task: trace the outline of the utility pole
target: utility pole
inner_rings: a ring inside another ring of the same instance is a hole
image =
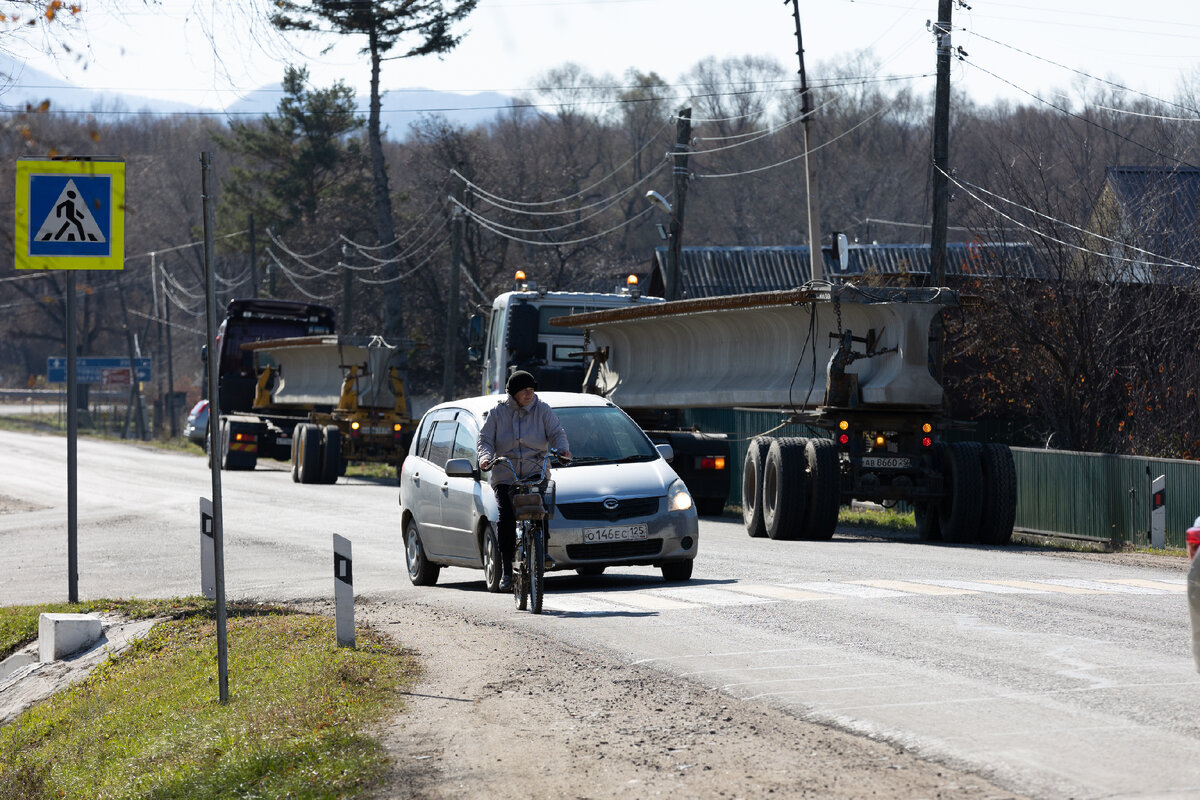
[[[953,0],[939,0],[938,19],[934,31],[937,42],[935,105],[933,139],[933,217],[932,221],[929,283],[934,286],[945,286],[948,215],[948,173],[951,37],[951,19]]]
[[[342,260],[340,264],[343,272],[343,308],[341,329],[348,332],[352,330],[350,322],[352,318],[352,279],[351,268],[348,262],[349,245],[343,243],[342,250]]]
[[[256,248],[256,237],[254,216],[252,212],[249,216],[250,269],[251,281],[251,298],[259,298],[259,283]]]
[[[170,423],[170,433],[172,440],[178,435],[177,424],[177,412],[174,401],[175,397],[174,387],[172,333],[170,314],[171,303],[166,294],[165,277],[165,261],[161,268],[163,275],[163,305],[166,334],[166,344],[167,352],[166,356],[168,392],[168,416]]]
[[[457,337],[459,320],[460,290],[460,277],[462,257],[464,220],[461,205],[465,199],[465,185],[460,183],[457,200],[453,207],[451,226],[452,251],[447,292],[447,326],[444,344],[443,401],[454,400],[458,341]]]
[[[670,239],[665,280],[665,300],[679,300],[680,292],[681,251],[684,215],[689,176],[688,165],[688,154],[690,150],[691,132],[691,108],[680,109],[677,119],[677,138],[671,155],[673,163],[673,204],[671,216]]]
[[[810,276],[812,280],[821,280],[824,276],[824,266],[821,245],[820,210],[816,174],[810,154],[810,122],[813,111],[810,91],[807,84],[800,20],[798,8],[798,0],[791,0],[793,11],[798,50],[800,85],[802,104],[802,145],[804,149],[804,164],[807,207],[807,219],[810,254]]]

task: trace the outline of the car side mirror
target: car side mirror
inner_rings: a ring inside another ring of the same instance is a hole
[[[480,474],[469,459],[463,458],[452,458],[445,463],[445,472],[448,477],[469,477],[477,480]]]
[[[674,458],[674,451],[672,445],[665,443],[661,444],[656,444],[656,448],[662,458],[668,462],[672,462]]]

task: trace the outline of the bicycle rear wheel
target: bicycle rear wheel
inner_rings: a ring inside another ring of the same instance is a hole
[[[535,614],[540,614],[543,606],[544,592],[545,542],[544,520],[532,524],[527,532],[530,538],[527,552],[529,557],[528,566],[530,597],[530,610]]]

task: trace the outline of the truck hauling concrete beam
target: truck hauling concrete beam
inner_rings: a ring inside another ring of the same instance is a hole
[[[958,293],[946,288],[873,288],[815,283],[793,290],[686,300],[578,314],[551,320],[553,326],[585,329],[589,387],[621,406],[670,408],[727,407],[773,410],[822,433],[813,437],[757,438],[751,442],[743,465],[742,512],[749,535],[781,539],[829,539],[835,530],[839,506],[861,499],[890,506],[902,501],[912,504],[921,538],[1004,545],[1011,537],[1016,504],[1016,476],[1011,452],[1005,444],[944,440],[949,431],[971,426],[945,418],[942,387],[931,372],[931,325],[943,309],[960,305]]]
[[[222,468],[233,470],[253,470],[260,456],[291,461],[293,481],[304,483],[334,483],[350,463],[384,463],[398,470],[416,426],[408,412],[404,386],[404,352],[379,337],[334,335],[334,313],[329,307],[275,300],[232,300],[218,334],[220,415],[217,420]]]

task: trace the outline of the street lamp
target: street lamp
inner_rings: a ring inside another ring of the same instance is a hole
[[[669,240],[664,279],[664,294],[666,300],[674,300],[679,298],[679,270],[681,247],[681,230],[682,226],[670,203],[665,197],[655,190],[648,190],[645,195],[646,200],[653,206],[663,211],[671,217]]]

